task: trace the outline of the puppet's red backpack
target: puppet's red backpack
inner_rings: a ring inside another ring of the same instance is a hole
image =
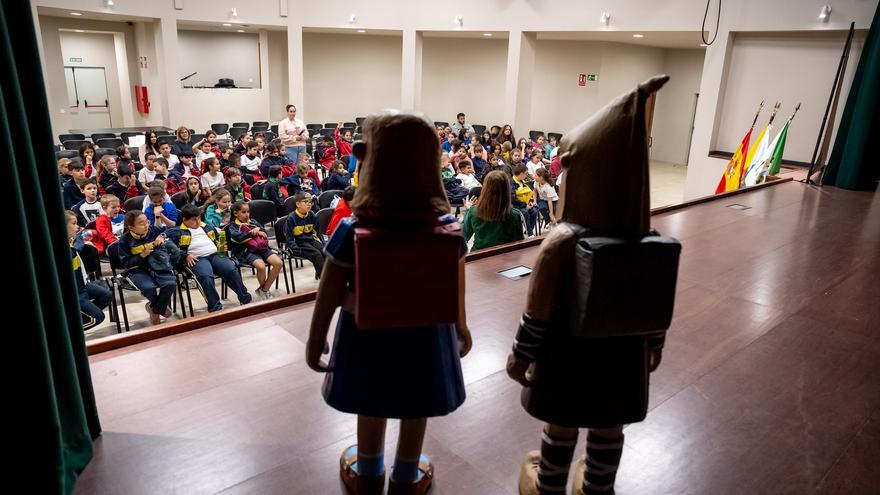
[[[355,229],[355,271],[354,282],[355,304],[355,321],[360,329],[412,327],[456,323],[459,315],[459,263],[463,243],[459,224],[456,222],[431,228],[398,230],[359,227]]]

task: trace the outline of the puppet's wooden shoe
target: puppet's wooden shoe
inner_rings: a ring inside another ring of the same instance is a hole
[[[537,473],[541,457],[540,451],[536,450],[528,452],[522,464],[519,479],[519,495],[539,495],[537,484]]]
[[[614,490],[611,486],[609,490],[599,492],[597,491],[584,492],[583,488],[585,473],[586,457],[582,456],[578,461],[576,465],[573,477],[571,491],[572,495],[591,495],[594,493],[600,493],[603,495],[614,495]]]
[[[383,491],[385,482],[385,473],[378,477],[359,476],[354,466],[357,461],[357,445],[352,445],[344,450],[340,458],[340,476],[347,492],[353,495],[381,495]]]
[[[420,479],[414,483],[406,484],[397,483],[393,479],[389,481],[389,486],[388,495],[422,495],[427,493],[430,489],[432,485],[434,476],[434,465],[427,456],[421,454],[419,462]]]

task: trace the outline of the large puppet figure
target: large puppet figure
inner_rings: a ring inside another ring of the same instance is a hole
[[[529,414],[545,422],[540,451],[529,452],[522,468],[519,482],[520,494],[565,493],[569,470],[580,428],[588,428],[585,465],[577,465],[572,492],[578,494],[612,494],[623,447],[623,425],[643,420],[647,412],[649,373],[659,365],[664,339],[671,317],[680,247],[677,241],[650,229],[646,104],[669,78],[658,75],[619,97],[563,137],[559,152],[565,175],[560,197],[560,225],[544,239],[531,278],[526,306],[507,367],[509,375],[524,386],[520,401]]]
[[[324,400],[334,409],[358,415],[357,444],[345,450],[340,460],[341,477],[348,492],[358,494],[383,494],[385,478],[384,441],[387,418],[401,418],[398,446],[389,484],[389,494],[423,494],[431,487],[434,467],[421,450],[428,417],[448,414],[463,404],[465,393],[459,357],[465,355],[472,345],[464,314],[463,258],[466,248],[444,192],[438,168],[440,150],[434,126],[421,116],[388,111],[365,119],[363,141],[354,143],[353,154],[359,162],[359,186],[350,205],[354,215],[341,221],[325,248],[328,258],[321,277],[307,347],[307,364],[314,370],[327,373],[323,388]],[[335,308],[341,308],[329,365],[321,362]],[[400,154],[400,143],[407,143],[410,153]]]

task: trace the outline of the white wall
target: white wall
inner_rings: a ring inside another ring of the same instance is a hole
[[[122,101],[120,87],[119,74],[116,57],[116,51],[113,34],[93,33],[81,33],[62,31],[59,35],[62,56],[65,66],[82,67],[101,67],[105,69],[105,78],[107,85],[107,93],[110,109],[110,126],[123,124]],[[82,62],[70,62],[71,58],[81,58]]]
[[[781,101],[782,105],[774,122],[776,132],[800,101],[801,107],[791,125],[787,138],[784,159],[805,162],[811,160],[822,119],[832,87],[846,35],[842,32],[808,33],[739,33],[734,36],[725,88],[722,94],[719,125],[714,141],[714,149],[733,153],[752,121],[759,102],[764,99],[765,105],[755,128],[759,129],[769,120],[770,110],[776,101]],[[843,94],[848,93],[865,38],[864,33],[860,33],[854,39],[844,80]],[[842,115],[845,98],[841,98],[834,124],[836,128]]]
[[[690,142],[695,95],[699,90],[705,52],[701,50],[679,49],[666,49],[664,56],[664,71],[671,79],[658,94],[656,102],[652,136],[651,159],[682,165],[687,162],[687,149]]]
[[[402,49],[401,36],[349,35],[317,33],[303,33],[303,65],[305,98],[308,103],[304,114],[297,117],[308,123],[321,123],[345,121],[353,121],[356,116],[364,116],[385,108],[396,108],[400,106],[401,98]],[[290,101],[294,105],[300,102]]]
[[[268,36],[268,66],[269,78],[267,87],[269,92],[269,113],[266,117],[272,122],[277,122],[286,117],[285,109],[289,99],[288,52],[287,37],[285,32],[269,31]]]
[[[504,94],[508,41],[503,39],[447,38],[425,37],[423,43],[421,105],[422,111],[434,121],[454,122],[458,112],[465,112],[467,123],[491,125],[502,121],[504,116]]]
[[[200,31],[179,29],[178,34],[178,55],[180,79],[194,72],[199,72],[182,83],[184,86],[213,87],[220,78],[232,78],[238,88],[261,88],[259,34]]]
[[[630,90],[637,84],[654,75],[664,73],[664,49],[625,44],[593,41],[555,41],[541,40],[537,42],[536,64],[533,85],[530,129],[515,129],[517,136],[526,136],[531,129],[564,133],[578,124],[618,95]],[[588,81],[584,87],[578,86],[579,73],[598,74],[598,81]]]
[[[134,107],[133,86],[141,81],[137,76],[137,55],[134,28],[125,23],[91,20],[79,20],[39,15],[40,32],[46,69],[44,77],[54,135],[68,133],[72,126],[68,109],[68,98],[63,66],[105,66],[108,86],[108,95],[111,102],[111,118],[114,126],[126,126],[141,125]],[[128,68],[129,80],[125,86],[120,85],[119,69],[114,34],[118,32],[125,44],[125,60]],[[111,34],[76,33],[72,31],[61,31],[78,29]],[[79,63],[69,62],[69,57],[80,57],[84,60]],[[64,39],[64,48],[62,48],[62,34]]]

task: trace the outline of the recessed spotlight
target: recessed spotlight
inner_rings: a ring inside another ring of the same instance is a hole
[[[240,29],[236,31],[239,33],[243,33],[246,31],[242,29]]]
[[[70,12],[70,15],[77,16],[82,16],[83,14],[79,12]]]
[[[362,29],[358,29],[357,32],[360,33],[366,33],[366,30]]]
[[[75,32],[80,33],[84,33],[85,31],[80,29],[76,29]]]
[[[642,38],[645,36],[642,34],[638,34],[639,33],[631,35],[635,38]]]
[[[223,23],[222,26],[226,27],[230,27],[233,25],[230,23]]]
[[[491,33],[483,33],[484,38],[485,37],[490,37],[494,35]]]

